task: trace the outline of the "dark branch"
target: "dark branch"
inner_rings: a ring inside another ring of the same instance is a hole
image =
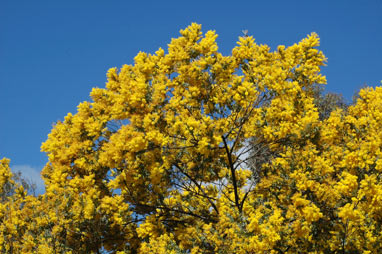
[[[206,195],[203,189],[197,181],[188,174],[176,163],[175,162],[175,167],[179,169],[179,171],[183,174],[190,180],[194,183],[203,194],[204,198],[205,196],[209,202],[212,206],[218,215],[219,213],[218,208],[208,195]]]
[[[162,206],[155,206],[139,203],[133,205],[140,207],[149,208],[154,210],[159,209],[165,210],[168,211],[175,212],[183,214],[192,216],[200,219],[206,222],[212,222],[216,223],[217,222],[216,220],[211,218],[207,218],[197,214],[187,211],[176,209],[168,207]]]
[[[225,149],[227,154],[229,165],[231,171],[232,179],[234,190],[235,200],[235,204],[239,210],[240,214],[242,211],[240,205],[238,193],[237,182],[235,173],[235,169],[232,160],[232,155],[229,148],[228,147],[226,140],[224,136],[222,136],[222,137],[224,144]]]

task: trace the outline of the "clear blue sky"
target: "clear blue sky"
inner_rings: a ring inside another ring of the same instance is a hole
[[[104,87],[106,79],[105,73],[110,68],[132,63],[133,57],[140,51],[153,52],[160,47],[165,48],[172,38],[178,36],[178,31],[193,22],[202,23],[204,32],[208,30],[216,30],[219,35],[218,42],[220,50],[225,54],[229,54],[242,30],[247,29],[257,42],[270,45],[274,49],[278,44],[289,45],[299,41],[313,31],[318,33],[321,38],[321,49],[328,58],[328,64],[323,71],[328,80],[327,91],[340,92],[348,99],[363,85],[377,86],[382,79],[382,0],[312,1],[271,1],[199,1],[85,1],[34,1],[0,0],[0,157],[11,158],[13,167],[22,171],[34,179],[47,160],[46,155],[40,152],[40,146],[50,132],[53,122],[63,119],[68,112],[75,112],[80,101],[89,100],[89,93],[93,86]]]

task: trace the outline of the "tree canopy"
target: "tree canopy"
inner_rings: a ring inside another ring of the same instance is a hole
[[[200,25],[193,24],[180,32],[181,36],[171,41],[167,51],[160,49],[153,54],[140,52],[134,59],[134,64],[110,69],[107,74],[106,88],[94,88],[90,94],[92,101],[80,103],[77,114],[69,113],[62,122],[57,122],[42,147],[50,159],[42,172],[47,192],[36,197],[27,195],[23,188],[11,181],[9,160],[3,159],[0,164],[0,185],[13,184],[16,191],[0,203],[0,250],[4,253],[377,253],[382,247],[382,153],[382,88],[363,88],[355,104],[347,107],[338,95],[317,96],[317,92],[327,80],[320,72],[327,59],[319,49],[318,34],[312,33],[298,43],[288,47],[280,46],[273,52],[267,45],[257,45],[252,36],[242,36],[228,57],[219,53],[214,30],[203,34]]]

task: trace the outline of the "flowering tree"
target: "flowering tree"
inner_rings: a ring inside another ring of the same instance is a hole
[[[109,69],[106,89],[94,88],[91,93],[92,101],[81,103],[76,114],[68,114],[63,121],[56,124],[42,148],[49,156],[49,161],[42,173],[46,186],[46,193],[36,198],[23,195],[13,197],[17,204],[8,202],[1,212],[13,210],[27,222],[11,233],[4,229],[13,217],[6,217],[1,223],[2,234],[27,241],[2,241],[0,249],[6,252],[10,248],[22,252],[63,253],[99,253],[106,251],[117,253],[374,253],[382,247],[382,185],[381,180],[382,164],[380,147],[382,142],[382,89],[363,88],[356,104],[345,110],[340,108],[321,116],[313,93],[319,85],[327,82],[319,72],[325,61],[324,55],[318,50],[319,40],[316,34],[311,34],[299,43],[289,47],[280,46],[273,53],[267,45],[257,45],[252,37],[241,37],[231,56],[224,56],[218,52],[215,32],[209,31],[203,36],[200,25],[192,24],[168,45],[168,53],[160,49],[153,55],[140,52],[135,58],[135,64]],[[2,161],[2,169],[8,173],[7,161]]]

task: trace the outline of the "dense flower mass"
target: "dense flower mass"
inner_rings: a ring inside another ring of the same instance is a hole
[[[140,53],[135,57],[133,65],[124,65],[121,69],[113,68],[108,71],[106,88],[94,88],[91,93],[92,102],[81,103],[76,114],[68,114],[64,121],[56,123],[42,149],[50,158],[42,173],[46,186],[46,193],[37,197],[28,196],[23,188],[13,181],[7,158],[0,161],[0,186],[13,185],[15,190],[13,194],[3,198],[0,204],[0,253],[264,253],[378,253],[382,248],[382,88],[366,88],[360,91],[357,103],[345,109],[337,108],[322,117],[315,95],[316,89],[327,81],[319,72],[326,60],[322,52],[317,49],[319,38],[314,32],[300,42],[289,47],[279,46],[273,53],[267,45],[257,45],[251,36],[241,37],[229,57],[219,53],[214,30],[202,34],[200,25],[194,24],[180,31],[181,36],[171,41],[166,52],[161,48],[154,54]]]

